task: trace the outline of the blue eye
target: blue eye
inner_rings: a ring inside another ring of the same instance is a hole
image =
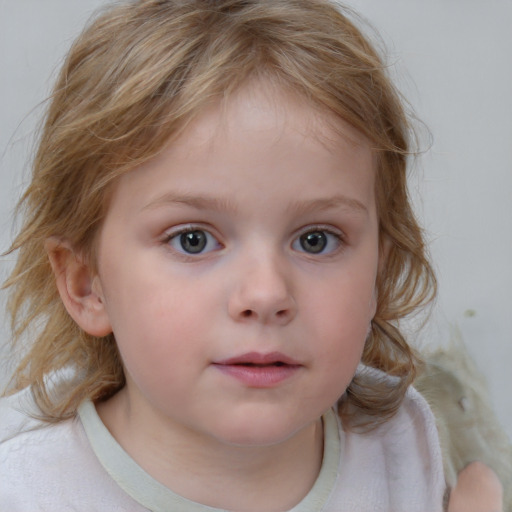
[[[169,237],[167,242],[176,250],[182,253],[194,255],[209,252],[218,248],[219,248],[219,242],[207,231],[199,229],[187,229]]]
[[[341,238],[338,234],[331,233],[325,230],[317,229],[313,229],[302,234],[293,242],[292,247],[297,250],[311,254],[328,254],[333,252],[339,248],[341,244]]]

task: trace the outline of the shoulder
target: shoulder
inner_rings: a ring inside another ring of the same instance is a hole
[[[28,390],[24,390],[13,395],[0,398],[0,454],[9,446],[11,440],[15,438],[24,431],[28,431],[41,426],[41,422],[34,418],[32,415],[38,413],[34,407]]]
[[[24,391],[0,400],[0,465],[2,476],[0,480],[0,510],[18,510],[21,505],[25,507],[35,506],[38,510],[39,501],[34,501],[42,482],[47,483],[49,473],[55,476],[56,460],[70,448],[69,440],[72,429],[72,421],[66,421],[54,425],[46,424],[34,416],[37,412],[28,391]],[[53,487],[49,487],[50,493]]]
[[[389,449],[397,449],[397,444],[400,451],[405,451],[402,447],[405,440],[416,448],[416,454],[424,461],[442,465],[442,459],[438,433],[434,416],[429,406],[424,398],[411,386],[407,392],[401,405],[395,416],[394,416],[387,422],[377,429],[377,436],[381,436],[383,440],[387,440]],[[411,446],[409,446],[406,452],[410,453]]]
[[[64,444],[75,436],[76,426],[74,420],[68,420],[53,424],[46,422],[39,418],[41,413],[35,404],[28,389],[14,395],[6,397],[0,399],[0,461],[4,464],[10,460],[9,455],[13,452],[18,453],[18,460],[22,458],[23,453],[30,453],[32,458],[40,456],[46,457],[49,453],[53,453],[56,447]]]
[[[386,464],[390,481],[401,482],[397,489],[398,500],[409,499],[410,506],[409,510],[423,510],[426,503],[430,504],[428,510],[441,510],[446,489],[441,448],[435,418],[426,401],[414,388],[410,387],[397,414],[386,424],[382,425],[382,438],[381,442],[383,458]]]
[[[439,445],[435,418],[426,400],[415,388],[410,386],[406,391],[396,413],[387,420],[382,420],[375,429],[371,427],[375,423],[375,416],[371,416],[350,404],[348,408],[350,422],[350,430],[362,432],[363,431],[374,433],[376,437],[393,436],[395,432],[399,432],[405,429],[421,432],[428,442]],[[374,368],[360,365],[357,372],[357,376],[369,390],[376,389],[380,391],[384,389],[394,390],[399,379]]]
[[[413,387],[409,387],[402,403],[396,415],[389,420],[384,426],[384,430],[396,430],[399,432],[403,429],[411,429],[420,433],[422,438],[427,442],[435,446],[439,445],[436,423],[434,416],[428,404],[422,395]]]
[[[338,484],[338,497],[345,499],[350,496],[352,509],[370,509],[376,511],[410,512],[441,511],[445,487],[441,451],[434,417],[423,397],[413,388],[409,388],[397,413],[390,419],[372,430],[362,431],[341,429],[344,447]],[[383,378],[381,374],[376,378]]]
[[[428,404],[421,394],[414,387],[409,387],[397,412],[388,420],[371,430],[347,432],[347,438],[359,444],[361,448],[365,446],[371,446],[385,458],[387,470],[391,473],[396,470],[400,470],[401,464],[396,464],[407,462],[409,469],[416,467],[423,470],[429,469],[431,475],[436,475],[442,467],[442,459],[438,433],[435,418]],[[376,371],[374,377],[380,380],[393,378]]]
[[[428,404],[421,394],[414,387],[409,387],[399,408],[395,415],[374,429],[353,435],[362,442],[374,443],[379,445],[384,455],[393,455],[393,461],[398,454],[402,459],[409,458],[413,461],[421,458],[423,462],[428,461],[434,466],[442,466],[441,451],[435,418]],[[366,374],[371,379],[382,381],[388,380],[392,385],[394,378],[376,370],[367,369]],[[393,466],[388,467],[392,470]]]
[[[106,472],[98,461],[91,448],[79,418],[49,424],[34,418],[33,414],[37,412],[30,398],[30,393],[23,392],[0,400],[0,492],[0,510],[18,511],[37,510],[74,510],[78,504],[87,504],[87,510],[140,510],[136,507],[129,507],[133,504]],[[125,506],[127,501],[130,506]]]

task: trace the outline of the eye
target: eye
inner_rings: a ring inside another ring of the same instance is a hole
[[[209,252],[219,248],[220,244],[212,234],[204,230],[190,228],[171,235],[165,240],[172,248],[179,252],[187,254],[199,254]]]
[[[312,254],[329,254],[337,250],[340,246],[342,242],[342,239],[340,235],[321,229],[313,229],[303,233],[292,244],[293,249]]]

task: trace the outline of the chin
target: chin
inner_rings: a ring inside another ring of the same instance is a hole
[[[301,430],[311,423],[301,424],[292,424],[288,422],[264,419],[265,418],[256,419],[252,418],[237,424],[232,423],[224,425],[218,431],[215,437],[226,444],[234,446],[253,447],[265,447],[277,445],[286,441],[292,437]]]

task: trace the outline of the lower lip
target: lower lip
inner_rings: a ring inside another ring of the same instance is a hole
[[[232,377],[249,387],[258,388],[268,388],[273,387],[292,377],[300,369],[300,365],[286,365],[278,366],[274,365],[258,366],[222,364],[215,364],[214,366],[223,373]]]

